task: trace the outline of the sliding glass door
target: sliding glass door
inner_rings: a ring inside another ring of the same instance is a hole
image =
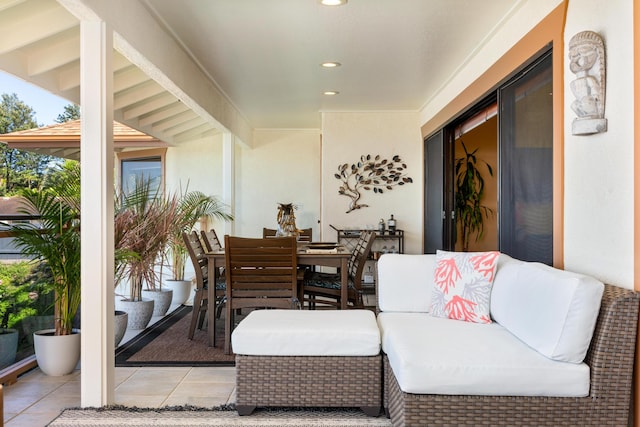
[[[499,245],[502,252],[522,260],[537,261],[551,265],[553,261],[553,150],[552,59],[550,51],[498,90],[499,118]]]

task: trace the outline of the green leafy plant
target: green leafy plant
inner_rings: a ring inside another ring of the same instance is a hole
[[[14,236],[13,244],[24,254],[33,257],[34,262],[44,262],[51,271],[53,282],[52,286],[55,293],[54,304],[55,335],[67,335],[73,333],[73,321],[80,303],[81,288],[80,271],[80,168],[78,163],[70,163],[63,166],[66,168],[64,176],[56,185],[48,189],[40,191],[26,189],[21,192],[23,203],[20,209],[21,213],[37,216],[39,220],[34,223],[18,223],[10,226],[10,230]]]
[[[484,195],[485,183],[484,179],[478,167],[477,148],[470,153],[463,141],[461,141],[464,152],[464,156],[456,159],[455,166],[456,181],[455,208],[456,221],[458,225],[461,234],[462,250],[469,251],[469,245],[470,237],[475,234],[475,241],[478,241],[483,236],[484,228],[484,217],[488,217],[493,211],[481,203]],[[479,159],[486,167],[489,174],[493,177],[493,169],[486,161]]]
[[[167,254],[171,261],[172,280],[184,280],[185,264],[188,256],[188,252],[182,237],[182,232],[190,232],[194,227],[197,221],[202,218],[215,218],[227,221],[233,220],[232,216],[226,212],[226,206],[219,201],[215,196],[209,196],[199,191],[186,191],[178,195],[178,211],[175,225],[170,233],[167,248]]]

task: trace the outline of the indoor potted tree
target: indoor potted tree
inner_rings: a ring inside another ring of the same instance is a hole
[[[80,267],[80,168],[78,163],[65,163],[60,179],[50,188],[43,190],[27,189],[21,192],[23,204],[20,209],[21,213],[37,216],[39,220],[35,223],[26,222],[10,225],[14,238],[13,243],[23,254],[32,257],[34,261],[45,263],[52,275],[52,285],[54,292],[54,328],[34,332],[34,343],[36,358],[40,368],[46,375],[64,375],[73,371],[79,360],[80,354],[80,331],[73,328],[74,318],[79,307],[81,292]]]
[[[464,156],[456,159],[455,168],[456,177],[455,210],[456,219],[461,235],[462,251],[469,251],[469,243],[471,235],[476,234],[476,242],[482,237],[484,229],[484,224],[483,217],[488,217],[492,210],[481,203],[484,195],[484,190],[485,184],[484,179],[478,167],[477,148],[471,152],[468,151],[466,146],[462,140],[461,142],[464,152]],[[493,169],[487,162],[483,161],[490,175],[493,176]]]
[[[129,329],[144,329],[154,314],[154,299],[143,299],[143,288],[145,284],[153,290],[158,277],[155,267],[163,255],[171,231],[178,219],[178,201],[176,196],[164,197],[153,189],[149,180],[138,180],[134,188],[130,193],[117,195],[114,222],[114,240],[116,252],[121,255],[116,262],[116,286],[126,277],[129,281],[129,298],[116,298],[116,308],[126,311],[129,316],[128,323]]]
[[[190,232],[194,227],[197,221],[202,218],[215,218],[227,221],[234,219],[231,215],[227,213],[224,205],[214,196],[209,196],[199,191],[186,191],[178,197],[178,219],[170,234],[166,252],[170,263],[171,279],[164,281],[166,287],[173,290],[173,303],[182,304],[188,299],[191,288],[191,282],[184,279],[185,269],[188,253],[182,237],[182,232]]]

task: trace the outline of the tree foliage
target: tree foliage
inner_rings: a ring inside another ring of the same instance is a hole
[[[0,195],[4,196],[17,194],[23,188],[31,189],[39,188],[41,182],[48,169],[53,158],[49,156],[41,155],[26,151],[10,148],[4,144],[0,144]],[[5,94],[1,94],[0,109],[0,134],[9,133],[38,127],[33,109],[18,98],[16,94]]]
[[[80,119],[80,107],[75,104],[68,104],[64,106],[64,113],[59,114],[54,122],[58,123],[63,123],[74,120]]]

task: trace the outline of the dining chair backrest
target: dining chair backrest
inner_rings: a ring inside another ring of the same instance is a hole
[[[184,241],[195,271],[196,277],[196,289],[202,289],[207,285],[208,279],[208,262],[205,255],[206,251],[202,245],[199,235],[195,230],[189,233],[183,231],[182,236]]]
[[[214,229],[213,228],[207,231],[201,230],[202,241],[204,242],[205,248],[208,252],[214,251],[218,251],[223,248]]]
[[[305,242],[312,242],[312,228],[299,229],[300,234],[299,235],[298,241]],[[263,228],[263,238],[276,237],[277,229]]]
[[[227,289],[227,309],[249,307],[268,307],[291,308],[297,303],[297,243],[294,237],[268,238],[244,238],[225,235],[225,266]]]
[[[263,228],[263,238],[274,237],[276,237],[276,234],[277,230],[275,229],[267,228]]]
[[[301,229],[299,230],[300,234],[299,233],[298,241],[303,242],[312,242],[312,228],[304,228],[306,229]]]
[[[348,262],[348,274],[354,285],[357,290],[362,289],[362,276],[366,262],[369,256],[375,237],[375,231],[367,230],[363,230],[354,247]]]

